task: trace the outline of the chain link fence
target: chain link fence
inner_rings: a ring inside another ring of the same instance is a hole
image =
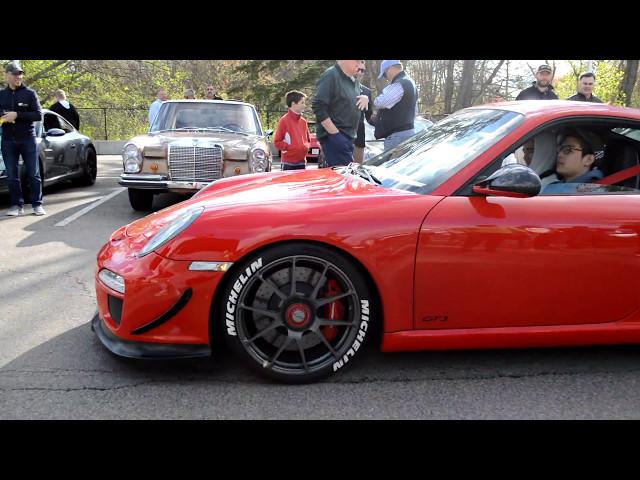
[[[148,131],[149,126],[148,121],[148,109],[138,109],[111,107],[105,107],[101,108],[77,108],[80,118],[80,132],[96,140],[127,140],[136,135],[142,134]]]

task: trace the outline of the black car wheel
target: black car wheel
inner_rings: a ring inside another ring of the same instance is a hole
[[[133,209],[137,211],[149,211],[152,209],[153,199],[153,191],[129,188],[128,193],[130,203]]]
[[[95,152],[93,149],[89,148],[86,155],[85,163],[82,170],[82,174],[80,178],[75,179],[75,183],[82,186],[89,186],[94,184],[97,176],[97,157]]]
[[[222,313],[228,343],[253,369],[270,378],[289,383],[302,383],[318,379],[338,371],[353,359],[371,334],[371,293],[363,276],[354,265],[340,254],[322,246],[297,243],[277,246],[252,256],[233,269],[223,297]]]

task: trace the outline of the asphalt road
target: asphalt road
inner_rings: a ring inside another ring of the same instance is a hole
[[[78,188],[68,185],[45,189],[46,216],[0,217],[0,419],[634,419],[640,416],[640,346],[620,346],[585,348],[381,354],[373,347],[340,374],[321,383],[302,386],[288,386],[268,382],[253,375],[226,351],[217,352],[212,359],[146,362],[120,359],[107,352],[93,335],[88,324],[96,309],[93,282],[95,254],[113,230],[141,216],[129,207],[126,192],[115,183],[121,167],[119,156],[100,156],[99,177],[94,187]],[[157,210],[181,198],[168,194],[155,199]],[[74,220],[73,215],[111,194],[111,198]],[[7,195],[0,197],[0,215],[9,207]]]

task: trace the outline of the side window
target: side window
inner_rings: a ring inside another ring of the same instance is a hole
[[[628,120],[617,121],[585,118],[555,124],[524,137],[496,158],[455,194],[465,196],[475,195],[472,191],[473,185],[494,173],[505,165],[516,163],[528,166],[540,177],[542,186],[540,195],[591,195],[640,193],[640,125],[631,127],[632,123]]]
[[[61,128],[60,123],[57,116],[53,114],[46,114],[45,113],[43,123],[44,121],[44,128],[45,132],[46,132],[54,128]]]
[[[70,133],[74,131],[74,129],[72,125],[63,118],[58,118],[60,124],[60,128],[62,128],[66,133]]]

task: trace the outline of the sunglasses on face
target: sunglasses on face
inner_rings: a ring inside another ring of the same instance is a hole
[[[563,154],[568,155],[574,151],[578,151],[582,152],[583,151],[581,148],[575,147],[571,145],[562,145],[557,148],[557,152]]]

